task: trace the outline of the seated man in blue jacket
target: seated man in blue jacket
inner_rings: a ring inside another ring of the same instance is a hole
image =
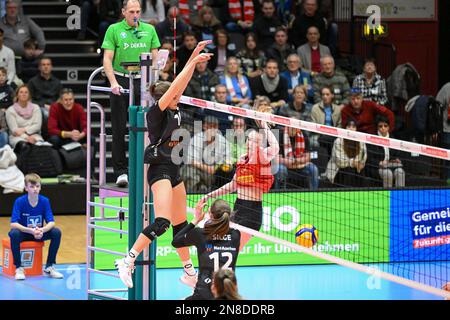
[[[313,103],[314,93],[312,83],[311,73],[302,68],[301,60],[298,54],[294,53],[287,57],[287,69],[279,74],[286,79],[287,79],[288,83],[289,102],[293,101],[293,89],[298,85],[305,85],[307,88],[308,96],[307,98],[308,102]]]
[[[26,241],[43,241],[50,240],[50,244],[46,266],[44,270],[45,274],[52,278],[58,279],[62,279],[63,275],[56,270],[53,265],[56,263],[56,256],[60,245],[61,237],[61,233],[60,229],[56,228],[50,204],[49,199],[43,196],[39,195],[41,189],[40,178],[37,174],[30,173],[25,176],[25,189],[28,193],[20,197],[15,201],[12,214],[11,223],[11,230],[9,234],[14,262],[16,267],[15,280],[25,280],[25,276],[24,269],[21,265],[20,243]],[[44,227],[44,220],[46,224]]]

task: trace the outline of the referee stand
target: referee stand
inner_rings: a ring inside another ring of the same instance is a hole
[[[129,94],[129,172],[129,182],[128,191],[106,185],[105,156],[105,124],[103,108],[97,103],[91,101],[91,91],[111,92],[111,88],[92,86],[92,81],[96,75],[102,71],[103,67],[98,68],[92,73],[87,85],[88,155],[86,159],[90,159],[91,107],[99,109],[101,114],[100,153],[99,192],[98,203],[92,193],[90,180],[86,185],[87,191],[86,217],[87,221],[87,291],[88,299],[127,300],[113,293],[128,293],[128,300],[156,300],[156,240],[151,244],[150,249],[145,249],[136,262],[136,269],[133,275],[134,288],[105,289],[92,287],[90,276],[95,273],[111,277],[119,278],[118,274],[95,269],[94,260],[94,252],[100,252],[117,256],[125,256],[125,253],[108,250],[95,246],[95,230],[124,234],[128,235],[128,245],[130,249],[137,237],[145,227],[154,221],[154,216],[152,204],[152,195],[146,182],[147,165],[143,164],[143,154],[149,140],[144,138],[147,130],[145,115],[153,101],[148,88],[159,79],[159,72],[165,65],[168,54],[167,50],[160,50],[158,54],[156,68],[152,68],[151,53],[142,53],[139,62],[128,62],[121,65],[130,72],[130,90],[122,89],[120,93]],[[134,75],[141,74],[141,98],[140,105],[136,105],[132,95]],[[96,222],[115,221],[119,222],[128,221],[128,231],[98,226]],[[128,208],[106,205],[105,198],[118,197],[126,197],[128,195]],[[105,217],[104,209],[117,210],[117,217]],[[100,217],[95,216],[95,212],[92,208],[100,208]],[[88,160],[87,169],[89,173],[91,168]]]

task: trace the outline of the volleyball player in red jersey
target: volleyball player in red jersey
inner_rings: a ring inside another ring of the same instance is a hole
[[[249,133],[247,144],[247,152],[237,163],[236,172],[232,181],[220,188],[202,197],[199,203],[205,203],[208,199],[222,196],[237,191],[237,198],[234,205],[234,213],[231,218],[231,221],[254,230],[259,231],[262,224],[262,218],[263,214],[262,201],[263,194],[269,191],[275,178],[271,171],[271,162],[279,152],[279,145],[275,136],[271,131],[267,123],[263,121],[256,121],[258,125],[264,132],[259,132],[254,130]],[[262,100],[256,108],[257,111],[264,112],[273,112],[268,101]],[[246,233],[241,233],[240,251],[252,236]],[[268,145],[265,149],[263,144],[264,137],[267,139]]]

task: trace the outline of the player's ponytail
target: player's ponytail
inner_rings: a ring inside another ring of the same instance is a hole
[[[230,269],[221,269],[214,273],[213,278],[213,282],[214,290],[213,291],[216,299],[227,300],[242,300],[242,297],[238,294],[237,280],[234,272]]]
[[[231,209],[229,205],[226,201],[220,199],[216,199],[212,204],[210,210],[211,218],[206,222],[204,226],[204,230],[206,234],[208,239],[212,239],[215,235],[220,238],[224,236],[228,233],[229,229],[229,225],[230,219]]]
[[[171,85],[171,82],[165,81],[159,81],[154,84],[150,86],[149,90],[150,94],[153,98],[153,99],[157,101],[167,92]]]

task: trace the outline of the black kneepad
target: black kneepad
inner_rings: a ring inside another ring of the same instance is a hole
[[[175,235],[179,232],[188,224],[187,221],[185,221],[175,226],[173,226],[173,237],[175,237]]]
[[[157,216],[154,223],[146,227],[142,232],[142,233],[152,241],[156,238],[160,236],[165,233],[170,226],[170,221],[164,218],[158,217]]]

